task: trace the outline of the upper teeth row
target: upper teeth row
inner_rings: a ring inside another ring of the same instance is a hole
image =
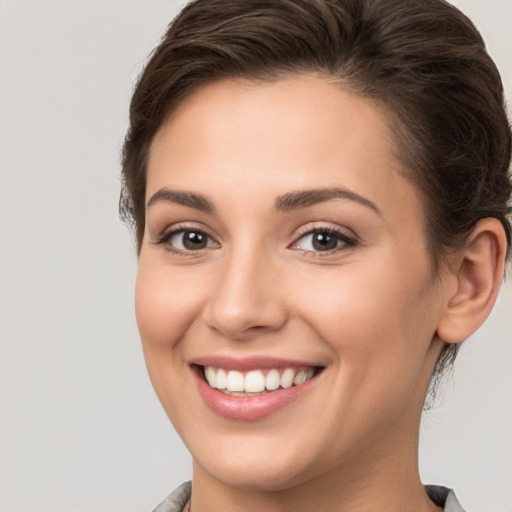
[[[252,370],[244,374],[241,372],[233,370],[228,371],[221,368],[216,368],[209,366],[204,368],[204,374],[209,385],[214,388],[237,392],[261,392],[265,390],[277,390],[279,387],[286,388],[304,383],[312,377],[314,373],[314,369],[302,369],[286,368],[282,373],[277,369],[272,369],[265,374],[262,370]]]

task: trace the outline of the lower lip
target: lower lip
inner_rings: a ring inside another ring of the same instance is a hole
[[[202,377],[202,369],[198,368],[194,368],[194,372],[199,392],[205,403],[213,412],[222,417],[230,420],[249,421],[253,421],[265,418],[279,411],[302,396],[306,392],[310,389],[316,380],[316,376],[312,378],[300,385],[284,389],[279,389],[262,395],[244,396],[232,396],[210,387]]]

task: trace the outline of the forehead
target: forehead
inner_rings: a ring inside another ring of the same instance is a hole
[[[235,189],[238,196],[247,198],[262,193],[272,201],[272,196],[298,189],[340,186],[364,195],[377,204],[402,202],[401,207],[418,207],[416,189],[404,178],[384,111],[371,101],[354,95],[329,79],[313,75],[302,75],[271,82],[252,82],[244,80],[226,80],[203,87],[189,96],[163,125],[153,140],[148,163],[147,197],[163,187],[193,189],[205,193],[219,193],[219,197]]]

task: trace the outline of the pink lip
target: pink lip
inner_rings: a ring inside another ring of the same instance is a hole
[[[285,389],[281,388],[261,395],[247,396],[232,396],[210,387],[204,379],[201,366],[191,366],[199,393],[207,406],[216,414],[226,419],[242,421],[254,421],[270,416],[298,399],[312,387],[317,380],[317,375],[302,384]],[[221,362],[216,359],[214,363],[209,357],[207,366],[214,366],[228,369],[248,370],[257,368],[261,369],[271,367],[276,368],[276,366],[264,365],[254,365],[253,361],[247,360],[241,365],[237,363],[236,368],[231,365],[219,364]],[[309,366],[302,364],[287,364],[286,367]]]
[[[258,369],[283,368],[317,367],[321,365],[303,361],[264,357],[265,356],[254,356],[242,358],[234,358],[226,356],[213,355],[211,356],[204,356],[195,358],[189,361],[189,363],[201,366],[211,366],[228,370],[247,371]]]

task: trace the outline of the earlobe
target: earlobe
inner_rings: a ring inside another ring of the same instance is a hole
[[[472,335],[484,322],[490,313],[497,297],[503,276],[507,243],[504,228],[498,220],[493,218],[487,218],[478,223],[461,250],[454,256],[452,272],[456,277],[457,284],[455,293],[451,292],[447,298],[443,313],[438,325],[437,333],[440,338],[448,343],[458,343]]]

